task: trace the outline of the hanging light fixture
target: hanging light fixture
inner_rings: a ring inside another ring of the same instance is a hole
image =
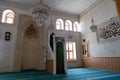
[[[42,2],[42,0],[40,0],[40,2],[33,5],[32,4],[31,11],[32,17],[36,22],[37,24],[41,26],[44,22],[45,24],[45,22],[47,19],[49,15],[50,7]]]
[[[97,30],[97,25],[94,24],[94,19],[93,18],[91,19],[92,25],[91,24],[90,28],[92,32],[96,32]]]
[[[93,17],[93,13],[91,12],[92,17],[91,20],[92,26],[91,24],[90,28],[92,32],[96,32],[97,30],[97,25],[95,25]],[[92,9],[92,1],[90,0],[90,6]]]

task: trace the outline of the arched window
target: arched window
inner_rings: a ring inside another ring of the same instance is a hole
[[[62,19],[57,19],[56,22],[56,29],[59,30],[64,30],[63,21]]]
[[[5,23],[13,24],[14,22],[15,13],[11,10],[9,9],[5,10],[4,9],[2,16],[2,22]]]
[[[76,32],[80,31],[79,30],[79,23],[78,22],[74,22],[73,25],[73,30]]]
[[[65,30],[70,31],[72,31],[72,22],[70,20],[66,20],[65,25]]]

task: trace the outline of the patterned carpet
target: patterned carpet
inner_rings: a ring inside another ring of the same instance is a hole
[[[68,74],[54,75],[51,74],[45,71],[32,70],[28,70],[20,72],[4,73],[0,74],[0,80],[120,80],[120,72],[113,72],[101,70],[94,69],[88,68],[78,68],[74,69],[68,69]]]

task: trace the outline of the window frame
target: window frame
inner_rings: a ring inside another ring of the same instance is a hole
[[[64,30],[64,22],[61,18],[57,18],[59,19],[56,19],[56,30]],[[57,25],[61,26],[60,27],[60,29],[57,29]],[[58,23],[59,23],[59,24],[58,25]]]
[[[5,9],[2,14],[2,18],[1,22],[3,23],[10,24],[14,24],[15,19],[15,15],[14,11],[13,11],[10,9]],[[10,22],[7,20],[9,19],[13,20]],[[9,17],[9,15],[10,15],[10,16]]]
[[[73,31],[75,32],[79,32],[79,23],[78,22],[74,22],[73,25]]]
[[[70,20],[66,20],[65,23],[65,31],[74,31],[73,30],[72,22]],[[68,26],[68,30],[67,29]]]
[[[69,42],[66,42],[66,57],[67,61],[77,61],[77,57],[76,48],[76,42],[71,41],[67,41]],[[70,49],[70,43],[72,45],[72,49],[70,51],[69,47]],[[72,56],[73,57],[70,57],[70,53]],[[74,51],[74,49],[75,49],[75,50]]]
[[[80,32],[80,28],[79,27],[80,25],[78,21],[72,21],[68,19],[65,20],[60,18],[59,18],[55,19],[56,24],[55,22],[56,26],[55,24],[55,29],[59,31],[69,31],[76,32]],[[58,27],[57,28],[57,26],[58,26]]]

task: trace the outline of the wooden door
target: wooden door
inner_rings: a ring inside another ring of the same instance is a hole
[[[57,42],[56,45],[56,73],[59,74],[64,74],[65,73],[64,64],[64,44],[61,42]]]

